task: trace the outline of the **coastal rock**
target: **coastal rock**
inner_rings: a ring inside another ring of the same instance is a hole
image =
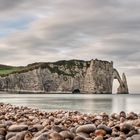
[[[65,61],[65,60],[52,63],[38,63],[30,64],[20,71],[15,72],[8,75],[4,75],[0,76],[0,90],[5,91],[16,92],[14,91],[21,92],[41,92],[50,93],[50,92],[57,93],[55,92],[64,93],[62,92],[69,93],[91,93],[95,94],[104,93],[112,93],[113,80],[116,79],[119,81],[118,93],[129,93],[128,89],[127,82],[125,74],[123,74],[121,78],[118,72],[113,66],[113,62],[104,61],[95,59],[94,61],[93,59],[89,61],[77,60],[73,60]],[[35,119],[31,116],[29,116],[29,119],[31,120]]]

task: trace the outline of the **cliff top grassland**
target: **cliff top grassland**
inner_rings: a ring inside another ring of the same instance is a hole
[[[0,65],[0,75],[6,75],[19,70],[21,68],[19,67],[10,66],[4,65]]]

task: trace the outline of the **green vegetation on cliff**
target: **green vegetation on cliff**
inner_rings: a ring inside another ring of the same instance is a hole
[[[0,65],[0,75],[3,76],[1,75],[6,75],[14,72],[19,70],[20,69],[22,68],[20,67],[16,67],[4,65]]]
[[[0,65],[0,76],[4,77],[9,75],[10,74],[16,74],[23,73],[34,70],[35,69],[41,68],[42,69],[47,68],[49,69],[51,73],[57,73],[59,75],[73,76],[72,77],[75,75],[75,68],[78,67],[80,69],[82,69],[84,66],[89,67],[90,63],[90,61],[76,60],[60,60],[62,61],[52,62],[38,62],[30,64],[24,67],[14,67],[10,66]],[[70,73],[65,72],[65,70],[63,70],[59,69],[59,65],[61,68],[61,66],[65,68],[65,69],[69,69],[70,71]]]

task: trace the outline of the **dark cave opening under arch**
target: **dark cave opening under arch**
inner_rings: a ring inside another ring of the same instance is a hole
[[[71,92],[74,94],[81,93],[79,89],[75,89]]]

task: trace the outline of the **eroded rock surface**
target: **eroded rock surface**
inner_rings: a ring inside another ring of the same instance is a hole
[[[113,66],[113,62],[103,61],[95,59],[96,60],[86,61],[78,60],[60,61],[52,63],[38,63],[29,65],[24,69],[26,70],[19,71],[12,74],[6,75],[2,77],[0,77],[0,90],[9,91],[21,91],[25,92],[27,91],[44,92],[48,93],[53,92],[70,92],[77,93],[75,92],[88,93],[92,93],[96,94],[101,93],[112,93],[113,79],[117,79],[120,85],[118,88],[118,93],[128,93],[128,89],[127,82],[125,74],[123,74],[121,78],[118,72]]]

